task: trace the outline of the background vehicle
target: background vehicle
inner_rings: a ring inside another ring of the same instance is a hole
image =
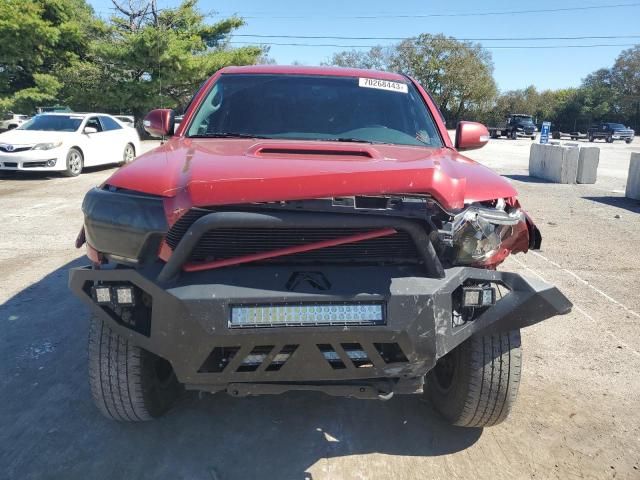
[[[533,141],[536,137],[536,128],[532,116],[523,114],[510,114],[504,122],[498,124],[497,126],[488,128],[490,134],[492,138],[497,138],[503,136],[505,136],[511,139],[515,139],[519,136],[530,137]]]
[[[135,119],[133,116],[127,115],[115,115],[114,118],[115,118],[125,125],[130,127],[135,128]]]
[[[71,113],[74,111],[70,107],[62,105],[54,105],[52,106],[42,106],[36,107],[37,114],[50,113]]]
[[[88,192],[83,203],[85,223],[76,246],[85,244],[93,265],[70,270],[70,288],[92,308],[89,344],[90,381],[95,404],[107,417],[124,421],[147,420],[166,412],[183,388],[241,396],[309,390],[359,398],[390,399],[394,394],[425,393],[439,412],[452,423],[463,426],[491,426],[505,420],[516,397],[521,369],[520,329],[571,309],[571,304],[554,286],[495,269],[509,254],[540,248],[541,234],[519,204],[513,186],[501,176],[458,153],[485,145],[489,131],[478,123],[460,122],[454,146],[431,98],[419,85],[398,74],[353,69],[267,66],[223,68],[203,86],[186,113],[179,129],[165,144],[115,173],[100,187]],[[163,137],[174,133],[174,111],[154,109],[143,122],[150,134]]]
[[[30,117],[28,115],[24,115],[9,113],[4,115],[0,121],[0,131],[4,131],[9,130],[16,128],[24,123],[29,120]]]
[[[16,129],[0,134],[0,170],[17,171],[21,170],[36,171],[59,171],[68,176],[78,176],[84,167],[115,163],[123,164],[132,161],[139,150],[139,138],[135,129],[128,128],[109,115],[96,113],[78,114],[51,113],[38,115]]]
[[[602,122],[600,124],[592,126],[588,131],[587,136],[589,141],[593,142],[597,139],[602,139],[609,143],[613,143],[616,140],[624,140],[628,145],[632,142],[636,132],[630,128],[618,123]]]

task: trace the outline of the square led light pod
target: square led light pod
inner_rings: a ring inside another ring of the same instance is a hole
[[[95,301],[99,304],[111,304],[111,292],[109,286],[95,286],[92,288],[93,292],[93,297]]]
[[[121,306],[131,306],[135,304],[134,288],[131,286],[119,286],[114,288],[115,292],[116,299],[116,303]]]

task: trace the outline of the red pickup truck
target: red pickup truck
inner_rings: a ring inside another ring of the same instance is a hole
[[[495,268],[509,255],[540,247],[541,234],[520,205],[514,187],[504,178],[459,153],[482,146],[489,140],[485,126],[461,121],[453,144],[431,97],[417,82],[403,75],[366,70],[299,67],[251,66],[223,68],[200,88],[176,132],[172,110],[151,111],[143,123],[150,134],[171,138],[163,145],[118,170],[100,186],[87,193],[83,205],[85,221],[76,246],[86,245],[90,265],[70,271],[70,288],[90,305],[89,372],[94,402],[107,417],[123,421],[147,420],[165,413],[184,389],[227,393],[234,396],[276,394],[292,390],[320,391],[332,395],[388,400],[395,394],[424,393],[447,420],[461,426],[489,426],[505,420],[516,397],[521,371],[520,329],[571,310],[571,304],[554,286]]]

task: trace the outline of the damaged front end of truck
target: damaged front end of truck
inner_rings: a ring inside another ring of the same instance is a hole
[[[162,199],[104,188],[91,191],[85,200],[85,234],[95,265],[72,270],[71,286],[116,333],[170,363],[178,381],[190,389],[225,392],[238,396],[302,389],[361,398],[387,398],[395,393],[414,393],[422,389],[425,376],[443,358],[471,336],[520,329],[571,309],[568,301],[555,287],[494,268],[509,254],[540,247],[540,234],[527,215],[510,198],[472,205],[457,212],[447,212],[429,195],[356,196],[190,209],[168,228]]]
[[[106,416],[119,420],[147,420],[166,412],[182,388],[242,396],[308,390],[364,399],[390,399],[394,394],[425,393],[443,416],[458,426],[488,426],[504,421],[515,398],[520,372],[520,329],[571,310],[571,303],[553,285],[496,269],[509,255],[540,248],[541,234],[518,202],[515,190],[505,179],[457,153],[466,145],[480,145],[485,128],[472,123],[458,129],[457,149],[450,143],[443,125],[437,120],[440,133],[431,147],[385,143],[358,144],[354,139],[319,141],[248,138],[218,139],[178,136],[115,173],[105,184],[87,193],[82,208],[86,219],[76,246],[85,245],[92,265],[70,270],[70,288],[92,308],[89,356],[91,387],[96,404]],[[380,73],[381,80],[371,88],[394,89],[389,96],[424,92],[403,77]],[[360,87],[352,71],[333,72],[351,91]],[[305,68],[305,81],[317,74]],[[172,119],[160,111],[163,126]],[[426,107],[435,108],[425,95]]]

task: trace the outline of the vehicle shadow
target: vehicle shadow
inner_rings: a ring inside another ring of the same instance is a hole
[[[0,320],[3,332],[0,338],[0,418],[0,467],[8,478],[81,478],[104,479],[120,478],[187,479],[312,478],[307,469],[324,459],[378,453],[386,455],[417,457],[438,456],[460,451],[474,444],[483,430],[457,428],[446,425],[420,396],[398,396],[386,402],[335,398],[320,393],[299,392],[270,397],[231,398],[224,394],[186,393],[175,408],[164,417],[153,422],[138,424],[122,424],[103,418],[92,403],[87,380],[86,347],[89,309],[72,295],[67,287],[68,269],[87,263],[83,257],[62,266],[32,285],[27,286],[0,306]],[[368,462],[363,458],[353,464],[366,468]]]
[[[527,183],[531,183],[548,184],[553,182],[541,178],[535,177],[529,175],[513,174],[503,175],[503,176],[512,180]]]
[[[633,213],[640,213],[640,201],[631,199],[625,197],[613,196],[587,196],[582,198],[607,205],[616,207],[627,210]]]
[[[0,180],[30,181],[60,178],[65,178],[60,171],[45,172],[43,171],[36,172],[26,171],[16,171],[0,170]],[[99,172],[118,168],[117,164],[104,164],[106,165],[93,166],[84,168],[81,175],[83,174]]]

